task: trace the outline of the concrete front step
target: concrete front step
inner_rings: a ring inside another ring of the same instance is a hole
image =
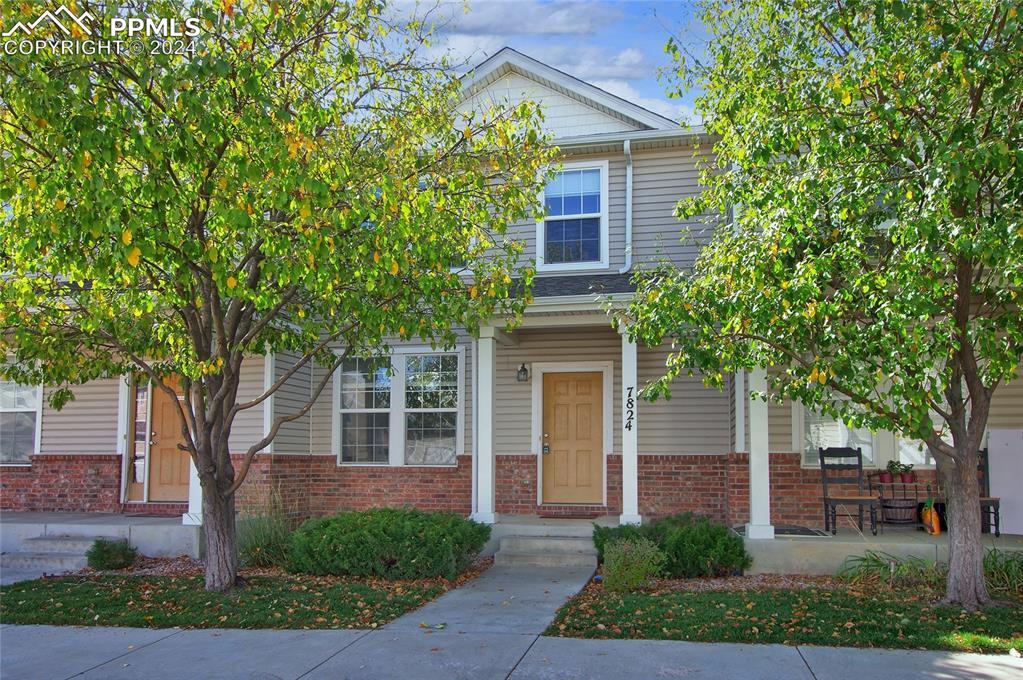
[[[500,548],[495,555],[495,564],[504,565],[536,566],[547,567],[582,567],[595,568],[597,564],[597,554],[591,539],[577,536],[505,536],[500,539]]]
[[[124,538],[115,536],[53,535],[44,535],[35,537],[23,539],[22,545],[26,552],[45,553],[79,553],[84,555],[98,538],[103,538],[109,540],[125,540]]]
[[[567,553],[511,553],[500,551],[495,556],[495,565],[507,565],[549,567],[578,567],[595,568],[597,564],[596,555],[587,555]]]
[[[56,573],[79,570],[85,567],[87,563],[86,557],[82,553],[24,552],[6,553],[0,555],[0,567],[5,570],[41,570],[47,573]]]
[[[501,551],[518,552],[558,552],[586,554],[596,555],[596,550],[591,537],[563,536],[506,536],[501,539],[500,546]]]

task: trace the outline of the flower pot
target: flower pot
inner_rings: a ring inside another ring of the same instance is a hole
[[[900,481],[905,484],[914,483],[915,481],[915,473],[911,472],[901,472],[900,475]]]
[[[885,471],[881,471],[878,476],[879,483],[893,483],[893,476],[891,472]]]

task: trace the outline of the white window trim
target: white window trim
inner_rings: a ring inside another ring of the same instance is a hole
[[[34,445],[31,457],[39,456],[41,451],[41,431],[43,408],[43,389],[41,385],[35,385],[36,397]],[[29,461],[0,463],[0,467],[31,467],[32,463],[31,458]],[[0,408],[0,412],[10,412],[19,413],[30,412],[30,410],[22,409],[10,409]]]
[[[614,360],[595,362],[533,362],[530,367],[530,378],[532,382],[531,441],[531,454],[536,457],[537,473],[537,487],[536,496],[537,506],[543,505],[542,491],[543,487],[542,442],[543,416],[543,378],[545,373],[570,372],[601,372],[603,376],[602,385],[603,417],[603,450],[602,463],[603,485],[602,505],[607,505],[607,457],[613,453],[614,437],[613,407],[614,399]]]
[[[389,412],[389,441],[388,462],[344,462],[341,458],[342,424],[341,412],[341,369],[336,370],[333,377],[332,413],[332,452],[339,467],[396,467],[419,468],[448,468],[457,467],[457,457],[464,454],[465,386],[465,347],[460,345],[451,350],[439,350],[426,346],[405,346],[392,348],[389,357],[393,370],[390,405],[387,409],[346,409],[346,412]],[[404,462],[405,438],[405,414],[411,412],[423,412],[438,411],[442,409],[417,409],[410,411],[405,410],[405,373],[404,362],[397,364],[395,359],[410,354],[457,355],[458,389],[457,396],[455,461],[448,464],[408,464]]]
[[[601,202],[600,223],[600,261],[545,264],[545,221],[541,219],[536,222],[536,272],[553,272],[604,269],[609,268],[609,160],[604,160],[591,161],[567,162],[561,165],[559,171],[598,169],[601,173],[600,198]],[[545,205],[545,190],[541,189],[539,196],[540,205]],[[577,219],[574,215],[557,219]]]
[[[792,444],[793,450],[799,454],[801,467],[808,469],[820,469],[819,461],[808,463],[805,458],[804,451],[803,430],[805,426],[805,416],[806,408],[802,403],[792,402],[791,416]],[[888,433],[878,431],[872,433],[872,462],[864,461],[863,468],[869,470],[884,468],[887,462],[892,456],[892,441]]]
[[[864,469],[875,470],[883,470],[891,460],[899,460],[899,435],[890,431],[882,430],[873,433],[874,463],[864,465]],[[807,463],[803,457],[802,442],[802,432],[805,422],[805,406],[793,401],[791,418],[792,428],[793,450],[800,454],[801,467],[809,469],[819,469],[819,463]],[[933,461],[929,464],[914,464],[914,470],[935,470],[936,466]]]

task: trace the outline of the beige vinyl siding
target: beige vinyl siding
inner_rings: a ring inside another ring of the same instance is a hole
[[[699,180],[699,162],[707,162],[707,151],[694,150],[691,146],[647,152],[633,152],[633,250],[634,264],[638,267],[668,260],[681,267],[688,268],[693,264],[700,250],[710,239],[715,221],[700,216],[681,223],[674,215],[676,206],[682,198],[699,194],[702,190]]]
[[[116,454],[118,450],[118,425],[119,381],[115,379],[101,379],[71,388],[76,398],[57,412],[44,400],[42,414],[40,452],[44,454]],[[53,390],[47,389],[44,393],[48,394]]]
[[[285,416],[298,412],[308,403],[312,392],[311,381],[312,371],[310,365],[306,364],[287,380],[273,396],[273,404],[274,418]],[[310,426],[311,418],[308,413],[302,417],[283,424],[273,442],[273,452],[284,454],[305,454],[309,452],[310,444]],[[282,352],[274,356],[274,381],[278,380],[296,365],[302,357],[296,353]]]
[[[235,453],[244,453],[252,445],[263,438],[264,408],[261,404],[241,412],[236,416],[231,432],[230,443],[230,450]],[[264,392],[264,358],[260,356],[246,357],[242,364],[239,391],[237,398],[239,403],[259,397]]]
[[[621,451],[620,416],[621,372],[621,337],[609,327],[596,328],[545,330],[520,330],[515,333],[519,346],[498,346],[496,360],[495,401],[495,453],[499,455],[514,454],[536,454],[531,442],[532,414],[532,381],[524,383],[517,382],[516,373],[522,362],[528,366],[535,362],[596,362],[613,361],[613,451]]]
[[[59,411],[54,410],[44,399],[42,416],[40,454],[116,454],[118,450],[118,432],[119,380],[112,378],[92,381],[72,388],[75,398]],[[263,421],[262,405],[238,414],[232,430],[231,447],[232,452],[242,452],[262,437]],[[243,401],[259,396],[263,388],[263,357],[246,358],[242,366],[242,377],[238,400]],[[49,395],[49,388],[44,392]]]
[[[484,110],[491,107],[508,108],[528,99],[538,103],[544,111],[543,127],[557,138],[635,130],[637,128],[621,120],[582,103],[564,94],[517,73],[510,73],[499,78],[455,108],[460,113],[466,113],[471,110]]]
[[[660,399],[654,403],[640,400],[637,411],[639,454],[714,454],[727,453],[730,449],[731,422],[728,390],[705,387],[700,377],[682,376],[673,382],[671,400]],[[638,352],[637,378],[640,387],[663,375],[668,349],[650,349],[640,348]]]
[[[708,152],[685,147],[633,153],[633,261],[636,269],[667,261],[684,268],[691,267],[700,250],[711,238],[714,226],[721,220],[713,216],[699,216],[680,223],[674,213],[678,201],[701,192],[698,163],[706,161]],[[572,274],[617,272],[625,264],[625,160],[622,151],[608,154],[575,155],[563,157],[565,162],[609,161],[608,209],[609,231],[609,267],[568,272]],[[531,219],[512,224],[507,231],[507,238],[523,242],[524,248],[519,262],[520,266],[534,264],[537,254],[536,222]],[[551,275],[564,276],[566,272],[541,273],[537,276]]]
[[[773,452],[793,452],[792,415],[792,401],[786,400],[780,404],[773,402],[769,403],[768,412],[769,450]]]
[[[310,452],[315,455],[332,455],[332,413],[334,401],[333,381],[330,381],[312,407],[310,414]],[[464,383],[462,395],[464,414],[464,450],[457,452],[459,456],[472,453],[473,361],[473,350],[471,337],[463,334],[458,338],[457,347],[464,349]],[[312,372],[312,384],[316,385],[326,372],[326,368],[320,365],[315,365]],[[392,346],[419,346],[423,343],[416,341],[391,341]]]
[[[1023,429],[1023,370],[1021,370],[1020,377],[999,386],[994,393],[989,414],[988,429]]]

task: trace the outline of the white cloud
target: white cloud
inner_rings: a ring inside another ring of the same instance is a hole
[[[681,102],[642,96],[636,88],[626,81],[617,79],[593,80],[591,84],[608,92],[637,105],[685,124],[699,124],[701,120],[692,107]]]
[[[604,3],[555,0],[551,2],[541,2],[537,0],[490,0],[469,3],[470,12],[462,12],[462,2],[440,2],[439,13],[448,15],[450,22],[442,29],[447,32],[473,34],[530,35],[588,35],[620,20],[622,16],[620,9]]]

